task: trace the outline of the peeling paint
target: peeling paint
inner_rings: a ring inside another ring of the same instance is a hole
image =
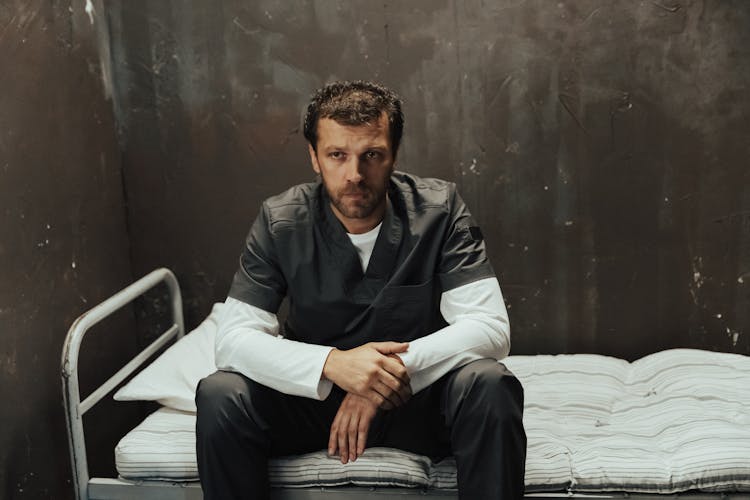
[[[95,11],[94,6],[92,2],[92,0],[86,0],[85,7],[85,11],[89,18],[91,26],[92,25],[94,24]]]
[[[699,306],[699,298],[698,293],[704,284],[705,280],[701,272],[703,265],[703,261],[702,257],[698,257],[693,259],[692,264],[693,270],[692,281],[690,285],[689,289],[694,305]]]
[[[479,172],[477,166],[477,162],[476,158],[472,158],[472,161],[470,167],[469,165],[469,170],[474,174],[478,176],[481,175],[481,172]]]
[[[9,376],[15,376],[17,373],[17,353],[15,349],[12,349],[8,352],[0,355],[0,372],[1,372]]]

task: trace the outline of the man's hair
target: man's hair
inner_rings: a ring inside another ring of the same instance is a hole
[[[387,114],[392,151],[395,158],[402,137],[404,118],[401,107],[401,100],[397,94],[384,86],[368,81],[337,81],[325,85],[314,93],[308,106],[304,120],[303,131],[305,137],[317,152],[317,124],[320,118],[330,118],[342,125],[353,126],[359,126],[378,121],[383,112]]]

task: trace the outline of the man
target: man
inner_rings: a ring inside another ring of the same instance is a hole
[[[206,499],[268,498],[267,458],[325,449],[344,463],[356,460],[370,446],[392,446],[438,459],[452,454],[457,461],[459,497],[469,499],[522,498],[526,441],[522,423],[523,391],[518,381],[498,360],[506,356],[510,346],[508,318],[499,285],[486,255],[482,234],[452,184],[393,171],[404,123],[400,99],[390,90],[369,82],[334,82],[317,91],[307,109],[304,126],[311,162],[320,182],[300,185],[265,201],[249,233],[217,333],[216,360],[219,371],[200,382],[197,393],[197,451],[200,478]],[[289,300],[289,312],[282,339],[276,314],[285,295]]]

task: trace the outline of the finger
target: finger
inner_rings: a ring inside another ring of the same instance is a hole
[[[401,385],[394,391],[393,397],[389,398],[389,401],[393,402],[395,406],[401,406],[405,404],[409,401],[412,396],[412,390],[410,385],[399,384]]]
[[[384,402],[377,406],[380,408],[380,409],[388,411],[394,409],[395,407],[390,401],[384,400]]]
[[[400,406],[405,402],[402,400],[398,390],[391,387],[380,380],[376,380],[373,384],[373,389],[381,395],[388,402],[395,407]],[[394,381],[392,383],[397,386],[401,385]]]
[[[411,386],[409,383],[403,384],[404,383],[399,383],[395,390],[398,394],[402,403],[406,403],[411,397],[413,395]],[[389,384],[389,387],[392,387],[392,384]]]
[[[348,443],[349,449],[346,451],[350,461],[355,461],[357,457],[356,448],[358,440],[357,436],[359,424],[359,415],[355,413],[352,417],[349,422],[348,437]]]
[[[366,444],[369,431],[370,421],[371,421],[369,417],[360,416],[358,427],[357,440],[357,447],[356,451],[357,457],[361,456],[364,452]]]
[[[396,392],[400,392],[402,388],[409,385],[386,370],[384,369],[378,372],[378,378],[375,383],[379,382],[388,387],[391,391]]]
[[[338,451],[339,451],[340,459],[342,464],[346,464],[348,461],[348,422],[349,416],[347,415],[342,418],[342,422],[337,431]]]
[[[397,406],[400,406],[405,403],[411,396],[411,386],[407,383],[405,383],[384,370],[379,373],[379,379],[373,383],[373,388],[377,387],[378,392],[384,396],[390,401]],[[382,384],[386,392],[383,392],[377,384]]]
[[[402,387],[399,392],[401,396],[402,401],[405,403],[409,401],[412,396],[412,391],[411,386],[407,384],[407,385],[402,386]]]
[[[341,416],[341,409],[336,415],[330,429],[328,447],[328,454],[331,456],[335,456],[337,449],[337,432],[340,424]]]
[[[383,361],[381,367],[390,374],[398,379],[405,384],[410,384],[410,378],[407,369],[398,361],[387,356]]]
[[[371,345],[380,353],[385,355],[389,354],[402,353],[407,351],[409,345],[408,343],[387,341],[388,342],[372,342]]]
[[[384,390],[379,391],[374,387],[378,383],[377,381],[373,383],[373,387],[369,391],[367,399],[368,399],[375,404],[375,406],[385,409],[392,409],[393,407],[392,403],[383,395]]]

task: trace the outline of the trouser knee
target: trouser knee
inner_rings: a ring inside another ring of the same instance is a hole
[[[480,418],[484,421],[488,418],[498,421],[517,421],[521,419],[523,414],[524,394],[523,389],[519,381],[505,365],[492,359],[481,359],[468,364],[457,370],[451,384],[451,395],[458,400],[460,406],[471,410],[466,414],[474,418]]]
[[[199,475],[205,499],[215,500],[250,498],[268,498],[268,477],[267,460],[270,444],[267,422],[274,420],[270,412],[274,404],[265,396],[268,389],[237,373],[219,371],[205,378],[199,383],[196,393],[197,418],[196,425],[196,451]]]
[[[263,394],[265,387],[237,373],[222,371],[218,371],[199,382],[196,392],[197,422],[197,431],[205,437],[229,432],[238,427],[263,429],[268,419],[263,415],[265,411]]]

